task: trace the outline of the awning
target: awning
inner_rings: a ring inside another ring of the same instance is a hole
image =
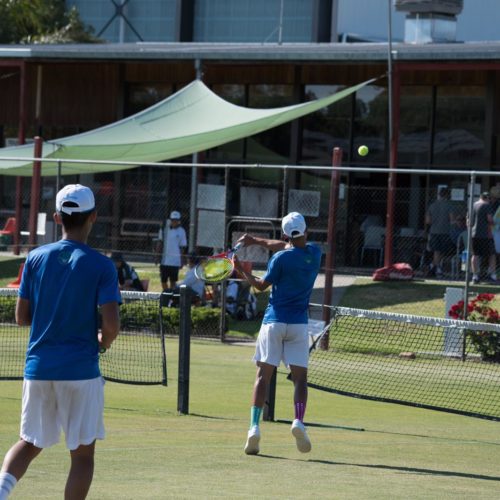
[[[281,108],[263,109],[245,108],[225,101],[210,90],[203,82],[196,80],[168,98],[139,113],[95,130],[61,139],[44,141],[42,157],[46,158],[88,160],[90,163],[63,163],[63,174],[79,174],[123,170],[135,167],[129,165],[113,164],[92,164],[92,160],[139,162],[162,162],[215,147],[219,145],[256,134],[316,111],[338,101],[376,80],[372,79],[317,100]],[[0,160],[0,175],[32,176],[32,162],[25,160],[34,156],[33,145],[25,145],[0,149],[0,158],[10,157],[15,159]],[[42,162],[42,176],[57,176],[57,162]]]

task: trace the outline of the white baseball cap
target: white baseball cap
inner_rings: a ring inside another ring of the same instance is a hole
[[[172,211],[170,214],[170,219],[173,220],[179,220],[181,219],[181,215],[180,212],[176,211]]]
[[[56,211],[65,213],[69,215],[73,213],[82,213],[91,211],[95,209],[95,200],[94,195],[91,189],[85,186],[78,184],[70,184],[61,189],[57,194],[56,199]],[[65,202],[71,202],[77,206],[65,206]]]
[[[282,230],[285,235],[291,238],[295,238],[299,237],[304,236],[306,229],[306,224],[304,218],[300,213],[296,212],[291,212],[285,216],[282,220]]]

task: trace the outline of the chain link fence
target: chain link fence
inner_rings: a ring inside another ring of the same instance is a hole
[[[322,167],[250,165],[157,164],[119,172],[92,175],[65,176],[63,163],[62,176],[42,178],[39,212],[45,215],[38,228],[37,245],[52,241],[61,236],[52,220],[55,196],[59,187],[77,181],[90,186],[95,192],[99,218],[90,236],[89,243],[103,252],[119,251],[134,262],[152,263],[158,260],[155,250],[155,242],[171,211],[176,210],[182,214],[181,222],[188,236],[188,251],[201,255],[210,255],[232,244],[245,232],[273,238],[281,238],[280,219],[289,211],[299,211],[306,217],[310,241],[315,241],[321,246],[325,257],[330,250],[328,235],[329,217],[334,219],[335,254],[332,265],[335,271],[369,275],[376,269],[387,264],[387,248],[392,252],[392,263],[403,262],[411,265],[417,276],[426,277],[431,274],[434,255],[431,239],[436,230],[429,222],[431,209],[443,188],[447,189],[447,204],[450,208],[449,220],[440,222],[440,267],[443,277],[452,280],[465,280],[464,253],[467,249],[468,217],[473,203],[483,191],[500,196],[500,174],[495,172],[398,170],[393,207],[388,202],[388,169],[340,167],[337,213],[330,213],[330,196],[332,184],[332,167]],[[3,202],[0,212],[0,227],[15,215],[16,196],[15,178],[0,175]],[[29,250],[26,234],[30,207],[31,179],[24,179],[22,197],[21,250]],[[254,268],[264,268],[269,256],[261,247],[242,249],[240,258],[251,263]],[[12,233],[1,234],[2,250],[13,251]],[[488,200],[492,220],[499,203],[498,198],[494,196]],[[388,219],[392,217],[392,231],[387,231]],[[492,238],[497,234],[497,225],[492,225]],[[482,265],[489,266],[486,258]]]

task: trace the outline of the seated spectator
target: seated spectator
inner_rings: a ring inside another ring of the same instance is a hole
[[[122,290],[145,291],[143,286],[139,278],[137,273],[133,267],[125,261],[122,254],[118,252],[112,252],[111,258],[115,264],[117,270],[120,289]]]
[[[192,302],[195,303],[199,302],[204,299],[205,282],[197,277],[195,273],[195,268],[199,261],[198,257],[194,254],[189,254],[187,261],[188,269],[185,275],[183,280],[177,283],[176,289],[182,285],[185,285],[190,288],[194,295]]]

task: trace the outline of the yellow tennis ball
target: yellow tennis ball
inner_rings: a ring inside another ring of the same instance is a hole
[[[366,156],[369,152],[369,148],[365,145],[360,145],[358,149],[358,154],[361,156]]]

